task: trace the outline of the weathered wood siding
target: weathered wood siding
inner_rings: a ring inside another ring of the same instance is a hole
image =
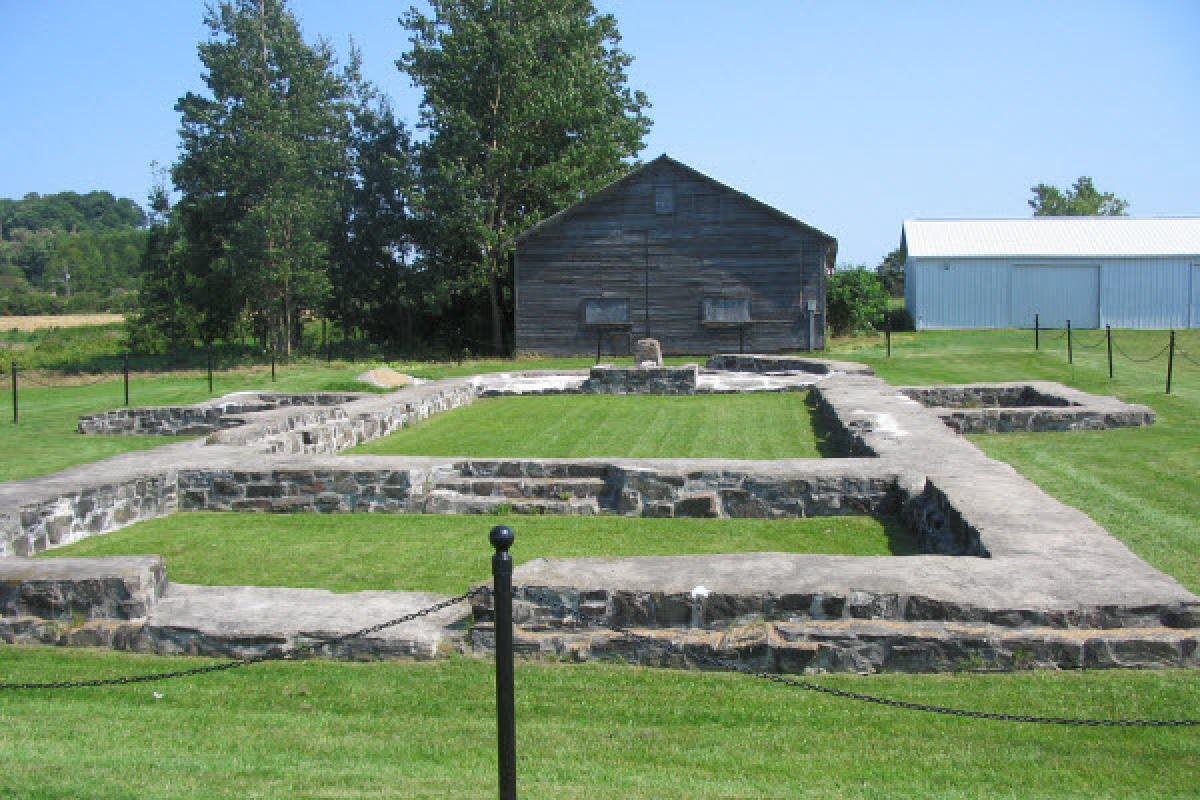
[[[629,339],[648,335],[660,340],[666,354],[697,354],[738,350],[739,329],[704,325],[703,310],[705,297],[749,297],[752,321],[744,328],[744,347],[747,352],[776,352],[809,348],[809,316],[805,306],[810,298],[817,302],[815,347],[823,347],[825,258],[834,241],[668,159],[658,159],[620,183],[583,202],[559,220],[535,230],[518,242],[515,269],[516,303],[516,344],[518,351],[552,354],[595,353],[598,329],[584,324],[583,301],[596,297],[628,298],[631,328],[606,336],[605,353],[627,353]],[[655,213],[656,190],[673,189],[674,213]]]

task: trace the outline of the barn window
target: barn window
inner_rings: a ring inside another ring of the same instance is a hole
[[[750,310],[750,299],[745,297],[705,297],[703,303],[703,322],[708,325],[739,325],[746,324],[751,321]]]
[[[583,321],[585,325],[594,326],[601,326],[628,325],[630,321],[630,304],[628,298],[588,298],[583,301]]]
[[[669,186],[655,187],[655,213],[660,214],[673,214],[675,211],[675,199],[674,188]]]

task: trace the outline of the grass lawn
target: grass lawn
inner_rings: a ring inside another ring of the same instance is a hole
[[[517,664],[519,752],[522,796],[542,798],[977,797],[1196,797],[1200,762],[1200,731],[1084,729],[1016,725],[921,715],[815,695],[738,676],[606,666]],[[457,659],[433,664],[278,663],[151,686],[0,695],[0,797],[488,797],[495,792],[491,664]],[[1067,365],[1062,340],[1047,339],[1038,354],[1027,331],[896,334],[890,361],[879,338],[838,341],[830,355],[868,362],[893,384],[1047,379],[1153,406],[1160,420],[1148,429],[973,437],[988,453],[1009,462],[1051,493],[1091,515],[1145,558],[1200,592],[1200,370],[1181,360],[1172,396],[1162,395],[1163,359],[1144,366],[1119,359],[1116,379],[1108,380],[1102,349],[1079,346],[1074,367]],[[181,515],[79,544],[96,549],[146,531],[148,550],[168,555],[172,578],[189,581],[187,559],[171,555],[181,539],[203,539],[194,563],[203,572],[250,575],[271,558],[346,589],[418,580],[418,572],[367,574],[376,561],[399,570],[398,539],[368,532],[370,527],[431,525],[421,535],[447,540],[434,523],[411,517],[297,517]],[[826,676],[823,683],[917,701],[1019,713],[1143,717],[1200,717],[1196,671],[1100,671],[1083,673]],[[705,525],[722,534],[721,549],[732,549],[720,522],[685,521],[688,534],[671,537],[668,519],[648,537],[624,520],[589,520],[617,527],[605,537],[570,537],[546,527],[564,519],[516,518],[518,559],[553,553],[620,552],[623,546],[703,545]],[[173,668],[199,662],[82,650],[0,647],[0,680],[80,678]],[[466,518],[455,567],[467,582],[486,574],[485,529],[503,518]],[[761,531],[738,520],[736,538],[759,550],[771,541],[815,541],[768,522]],[[1152,356],[1166,340],[1165,332],[1120,332],[1117,340],[1130,354]],[[452,372],[550,366],[546,361],[430,366],[427,378]],[[835,519],[797,522],[828,526],[837,542],[854,541],[839,526],[878,522]],[[276,546],[283,535],[327,544],[309,551]],[[1181,335],[1182,348],[1200,358],[1200,331]],[[371,559],[346,548],[361,539]],[[243,537],[260,540],[254,547],[229,547]],[[877,530],[862,538],[885,543]],[[192,392],[207,394],[201,377]],[[177,526],[200,525],[194,535]]]
[[[1177,357],[1172,395],[1164,394],[1166,357],[1142,365],[1117,354],[1114,379],[1109,380],[1101,332],[1083,331],[1076,342],[1074,366],[1067,363],[1065,340],[1043,333],[1042,351],[1034,352],[1032,331],[959,331],[894,334],[892,359],[885,358],[880,337],[847,340],[834,345],[835,355],[871,364],[880,376],[896,385],[1037,379],[1058,381],[1084,390],[1150,406],[1158,413],[1157,423],[1144,428],[1056,433],[994,434],[970,437],[990,456],[1007,462],[1058,499],[1087,513],[1151,564],[1177,578],[1194,593],[1200,589],[1200,366]],[[1168,342],[1166,331],[1113,331],[1117,346],[1138,359],[1153,356]],[[1200,329],[1178,333],[1178,345],[1200,362]]]
[[[166,558],[170,579],[185,583],[311,587],[342,591],[377,589],[423,590],[455,594],[490,576],[491,551],[486,534],[495,524],[511,524],[518,536],[512,555],[518,564],[539,557],[662,555],[773,551],[857,555],[902,555],[916,552],[911,536],[897,520],[866,517],[831,517],[789,520],[651,519],[610,517],[385,515],[379,514],[340,515],[302,514],[284,516],[222,513],[187,513],[150,521],[45,553],[42,557],[159,554]]]
[[[519,790],[526,798],[759,798],[1194,797],[1200,761],[1200,735],[1194,730],[1079,729],[966,720],[883,708],[817,695],[739,675],[668,671],[600,665],[553,665],[521,662],[516,670]],[[454,660],[425,664],[303,662],[263,664],[232,672],[149,685],[56,692],[7,692],[0,700],[0,797],[177,798],[320,797],[482,798],[495,796],[494,693],[490,661]],[[1123,672],[820,677],[824,684],[923,702],[1023,713],[1159,717],[1200,716],[1193,672]],[[0,673],[6,680],[46,680],[126,674],[205,662],[46,648],[6,647]]]
[[[0,380],[0,400],[4,402],[0,426],[0,482],[42,475],[125,452],[147,449],[179,440],[173,437],[80,435],[75,431],[79,416],[120,408],[123,402],[123,387],[120,377],[94,385],[73,386],[70,379],[62,380],[66,385],[43,388],[18,378],[20,422],[12,425],[10,383]],[[310,391],[364,391],[367,387],[352,380],[366,365],[332,364],[299,364],[277,369],[277,382],[271,383],[269,368],[252,368],[215,372],[213,393],[209,394],[206,372],[194,372],[136,375],[131,378],[131,406],[190,404],[239,390]]]
[[[814,419],[804,393],[678,396],[541,396],[485,399],[348,451],[352,454],[502,457],[717,457],[764,460],[797,457],[819,457],[824,446],[824,431],[814,429]]]

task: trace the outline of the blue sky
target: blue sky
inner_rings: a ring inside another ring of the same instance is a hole
[[[918,216],[1028,216],[1029,187],[1038,182],[1066,185],[1083,173],[1130,201],[1132,214],[1200,215],[1200,2],[1062,2],[799,2],[795,0],[596,0],[600,9],[616,14],[626,49],[635,56],[630,82],[649,93],[655,123],[644,158],[665,152],[839,237],[841,260],[874,264],[898,242],[901,220]],[[172,107],[183,91],[202,89],[195,44],[205,36],[202,0],[0,0],[0,196],[100,188],[143,201],[150,181],[150,161],[171,162],[176,155],[178,118]],[[324,35],[344,54],[351,35],[363,52],[365,73],[392,97],[401,116],[415,122],[419,96],[392,65],[408,42],[396,19],[409,2],[293,0],[308,38]]]

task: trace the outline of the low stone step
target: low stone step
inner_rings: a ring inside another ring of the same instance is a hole
[[[60,622],[103,618],[126,619],[144,617],[156,607],[166,582],[165,566],[162,557],[154,555],[83,558],[56,558],[48,559],[0,558],[0,617],[27,617]]]
[[[443,600],[445,596],[420,592],[370,591],[340,594],[323,590],[261,587],[221,587],[169,584],[154,610],[137,620],[105,619],[65,624],[28,616],[0,618],[0,641],[75,646],[99,646],[165,655],[179,654],[237,658],[284,651],[300,645],[314,644],[422,609]],[[377,633],[317,649],[314,656],[355,660],[385,658],[431,659],[461,650],[469,611],[465,602]]]
[[[543,515],[579,515],[588,516],[598,514],[600,509],[595,497],[571,498],[566,500],[542,498],[512,498],[504,496],[483,496],[472,494],[465,494],[445,489],[434,489],[425,496],[424,513],[439,514],[500,514],[505,513]]]
[[[1010,628],[1002,626],[949,623],[858,620],[831,620],[800,623],[760,622],[719,630],[696,628],[631,628],[637,639],[603,628],[550,628],[526,625],[517,628],[514,644],[523,655],[575,660],[612,659],[648,666],[722,668],[704,659],[721,658],[760,671],[783,673],[842,672],[871,673],[884,672],[1007,671],[1028,669],[1129,668],[1200,668],[1200,631],[1164,628],[1102,629]],[[495,649],[492,623],[477,623],[468,638],[472,651],[482,653]]]
[[[1025,581],[1027,575],[1012,575],[1008,566],[996,559],[934,556],[825,556],[812,554],[759,552],[704,555],[533,559],[514,570],[516,606],[545,619],[582,615],[595,622],[652,627],[701,626],[718,627],[754,619],[778,621],[829,620],[880,620],[978,623],[1013,628],[1154,628],[1200,629],[1200,603],[1166,596],[1160,601],[1131,593],[1123,602],[1089,602],[1076,595],[1060,597],[1034,593]]]
[[[463,477],[442,479],[434,483],[434,488],[448,490],[463,494],[489,497],[558,499],[564,501],[576,498],[597,497],[608,492],[608,485],[604,480],[597,478],[476,478]]]

